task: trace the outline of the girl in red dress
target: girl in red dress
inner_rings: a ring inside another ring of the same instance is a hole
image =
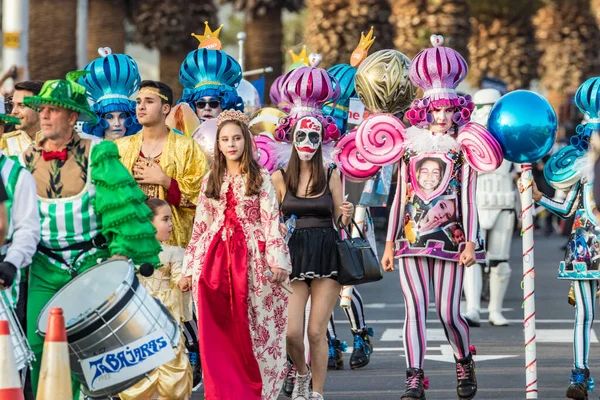
[[[209,400],[272,400],[276,399],[285,375],[286,360],[285,339],[287,324],[287,294],[278,284],[287,280],[291,270],[288,249],[279,230],[279,210],[276,196],[267,170],[261,169],[253,156],[252,138],[249,132],[247,117],[241,112],[229,110],[219,114],[214,160],[211,170],[203,180],[198,202],[192,237],[184,258],[184,276],[188,277],[197,303],[201,357],[204,376],[205,398]]]

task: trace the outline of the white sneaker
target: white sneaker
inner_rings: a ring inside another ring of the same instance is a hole
[[[310,386],[312,376],[309,368],[309,370],[306,375],[301,375],[297,373],[296,376],[296,380],[293,392],[292,393],[292,400],[312,400]]]
[[[312,392],[311,397],[310,395],[310,400],[324,400],[324,398],[320,393],[316,392]]]

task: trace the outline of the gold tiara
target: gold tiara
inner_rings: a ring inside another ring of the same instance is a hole
[[[139,91],[140,94],[152,94],[157,96],[168,102],[168,97],[160,93],[156,90],[149,89],[145,88],[144,88]]]
[[[218,115],[217,120],[217,126],[220,127],[224,123],[229,121],[233,121],[233,120],[241,122],[247,126],[249,125],[249,120],[247,116],[242,112],[235,110],[225,110]]]

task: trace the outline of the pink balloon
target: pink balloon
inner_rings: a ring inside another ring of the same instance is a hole
[[[363,182],[374,176],[380,169],[380,167],[372,164],[365,160],[357,150],[356,143],[356,138],[357,132],[354,130],[344,136],[335,144],[335,153],[334,158],[335,162],[339,167],[342,173],[346,176],[348,180],[358,182]]]
[[[356,135],[356,145],[358,150],[364,159],[372,164],[380,166],[393,163],[397,161],[402,157],[404,144],[404,136],[406,129],[403,123],[396,117],[390,114],[375,114],[370,116],[359,125]]]
[[[264,167],[271,173],[275,172],[278,166],[277,158],[274,150],[275,140],[267,136],[261,135],[253,137],[257,149],[255,157],[260,165]]]
[[[199,127],[193,132],[192,137],[200,146],[202,150],[208,158],[212,161],[214,157],[214,150],[216,141],[217,127],[216,119],[209,119],[201,123]]]
[[[460,130],[457,137],[457,141],[460,145],[466,160],[473,168],[479,172],[486,173],[492,172],[498,168],[502,163],[503,159],[503,153],[499,143],[483,126],[473,122],[469,122]]]

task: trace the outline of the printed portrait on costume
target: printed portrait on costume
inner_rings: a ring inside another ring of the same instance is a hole
[[[446,154],[436,154],[426,153],[415,157],[410,160],[411,178],[411,186],[417,196],[426,202],[431,201],[438,196],[444,193],[449,183],[452,170],[452,161]]]

